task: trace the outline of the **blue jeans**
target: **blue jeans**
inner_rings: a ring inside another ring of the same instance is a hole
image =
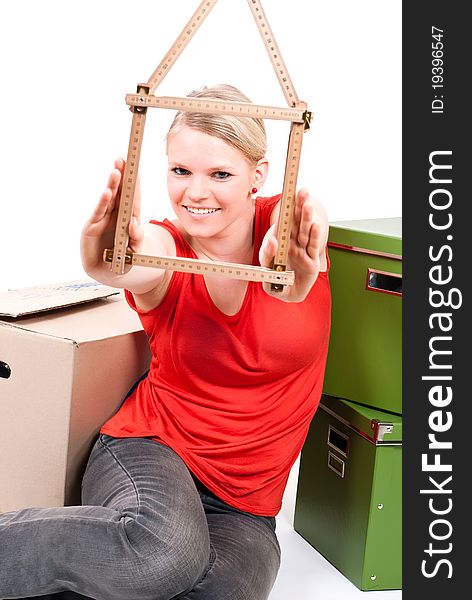
[[[85,597],[100,600],[262,600],[268,597],[280,565],[280,549],[275,536],[275,518],[255,516],[231,507],[217,498],[195,480],[179,456],[170,448],[146,438],[119,439],[101,435],[93,448],[82,484],[82,506],[27,509],[0,515],[0,599],[7,599],[43,596],[43,600],[71,600]]]

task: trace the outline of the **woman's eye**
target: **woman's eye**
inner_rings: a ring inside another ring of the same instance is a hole
[[[177,167],[176,167],[172,169],[172,173],[173,172],[177,175],[188,175],[189,171],[183,168]]]
[[[221,180],[227,179],[232,176],[231,175],[230,173],[223,171],[218,171],[213,174],[213,175],[215,178]]]

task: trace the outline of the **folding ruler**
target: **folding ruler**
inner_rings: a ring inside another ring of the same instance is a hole
[[[203,0],[147,83],[137,85],[137,94],[128,94],[125,99],[133,114],[127,159],[122,181],[114,243],[114,248],[105,251],[104,260],[111,263],[111,269],[114,273],[123,274],[126,264],[145,266],[201,274],[208,274],[252,281],[270,282],[273,290],[280,291],[286,286],[294,283],[294,272],[286,270],[295,199],[303,132],[309,129],[311,115],[304,102],[299,101],[286,67],[259,0],[247,0],[252,13],[289,107],[281,108],[252,104],[183,97],[156,97],[154,92],[215,5],[218,0]],[[147,110],[152,107],[184,111],[229,114],[236,114],[240,116],[291,121],[286,163],[281,200],[281,208],[276,233],[278,248],[271,269],[249,265],[207,261],[177,257],[152,256],[129,252],[128,229],[132,214],[132,206],[136,184]]]

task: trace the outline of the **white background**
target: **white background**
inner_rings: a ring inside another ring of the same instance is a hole
[[[136,83],[147,81],[199,4],[199,0],[162,1],[158,0],[84,0],[77,2],[58,0],[26,0],[0,4],[0,226],[1,246],[0,289],[83,278],[78,248],[81,227],[103,189],[115,157],[126,156],[131,118],[123,96],[136,90]],[[299,181],[326,205],[330,221],[401,215],[401,0],[336,0],[294,0],[287,2],[264,0],[265,10],[298,95],[314,113],[311,131],[305,135]],[[285,106],[285,100],[245,0],[220,0],[155,94],[159,95],[184,95],[203,84],[230,83],[237,85],[256,103]],[[164,136],[173,114],[163,110],[149,109],[141,165],[144,200],[143,219],[172,217],[166,196]],[[266,121],[269,129],[271,176],[262,191],[267,195],[281,191],[288,125]]]

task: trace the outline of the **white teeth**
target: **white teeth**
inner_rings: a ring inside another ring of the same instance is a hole
[[[209,214],[215,212],[219,210],[218,208],[197,208],[185,206],[186,210],[193,214]]]

